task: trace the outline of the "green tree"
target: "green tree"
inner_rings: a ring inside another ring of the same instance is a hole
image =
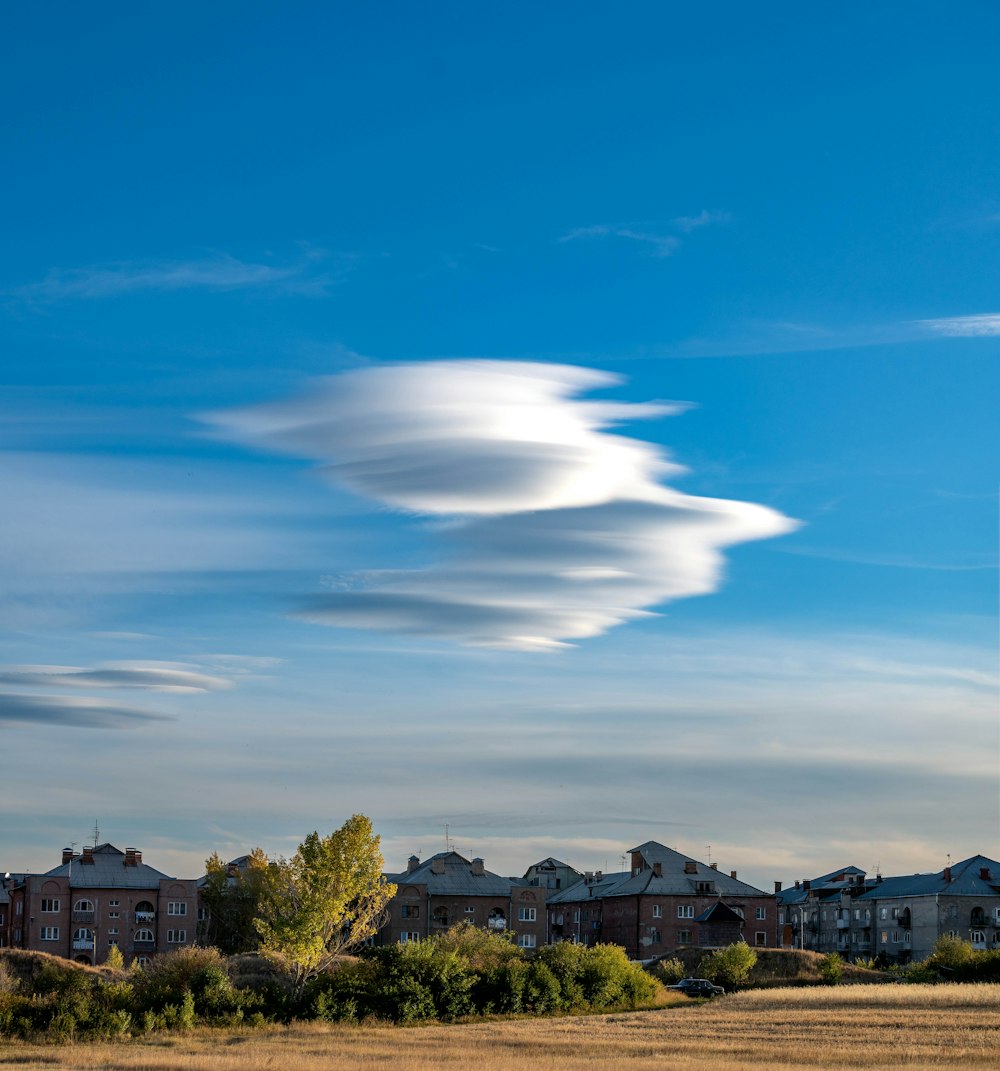
[[[757,953],[743,941],[712,951],[708,956],[704,957],[699,965],[699,971],[707,978],[718,984],[728,987],[744,985],[757,961]]]
[[[206,910],[206,918],[200,926],[199,939],[228,955],[257,951],[261,939],[254,922],[260,912],[262,899],[268,889],[269,861],[262,849],[256,848],[235,867],[225,863],[216,852],[206,861],[206,876],[201,891],[202,902]]]
[[[844,970],[844,962],[841,956],[836,952],[832,952],[823,957],[820,963],[819,969],[822,977],[826,984],[833,985],[837,985],[842,981]]]
[[[115,971],[123,971],[125,966],[123,954],[117,944],[110,946],[104,965],[108,968]]]
[[[377,932],[383,920],[386,906],[397,889],[382,876],[383,859],[380,850],[380,838],[373,833],[369,818],[355,814],[342,827],[322,839],[316,831],[308,835],[290,860],[280,859],[269,865],[267,886],[255,924],[261,939],[261,950],[283,961],[293,977],[297,994],[302,992],[307,982],[330,966],[338,955],[358,947]]]

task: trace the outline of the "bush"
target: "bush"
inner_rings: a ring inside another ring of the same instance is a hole
[[[658,961],[652,969],[653,976],[666,985],[671,985],[678,982],[688,974],[687,970],[683,962],[677,958],[673,958]]]
[[[747,982],[750,973],[757,961],[757,953],[742,941],[714,951],[702,959],[699,965],[699,973],[710,980],[727,988],[739,987]]]
[[[835,951],[824,956],[820,964],[820,973],[825,983],[831,985],[837,985],[842,981],[844,970],[844,962],[841,956]]]

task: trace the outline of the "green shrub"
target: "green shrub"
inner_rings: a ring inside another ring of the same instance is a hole
[[[682,961],[676,958],[661,960],[652,969],[653,976],[666,985],[671,985],[677,983],[688,974],[687,969]]]
[[[714,951],[702,959],[699,965],[699,973],[710,980],[727,988],[739,987],[747,982],[750,973],[757,961],[757,953],[742,941]]]
[[[833,952],[823,957],[819,967],[820,973],[825,983],[829,985],[837,985],[842,981],[844,970],[844,962],[841,956],[837,952]]]

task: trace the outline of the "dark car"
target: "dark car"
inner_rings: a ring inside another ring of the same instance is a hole
[[[708,979],[700,978],[684,978],[677,983],[666,988],[678,990],[691,997],[710,997],[725,995],[725,988],[712,984]]]

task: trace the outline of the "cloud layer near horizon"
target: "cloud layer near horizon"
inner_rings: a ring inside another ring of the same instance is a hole
[[[668,600],[715,591],[723,573],[722,547],[790,532],[796,523],[769,508],[742,502],[689,496],[665,486],[662,479],[684,472],[655,445],[607,431],[621,421],[675,414],[685,407],[676,403],[638,404],[578,399],[583,392],[618,385],[618,377],[592,369],[526,362],[454,361],[361,369],[321,380],[308,395],[274,404],[214,414],[206,418],[232,440],[318,461],[327,478],[383,505],[453,520],[438,535],[449,554],[445,561],[420,570],[378,572],[352,578],[348,590],[329,593],[302,610],[302,615],[316,622],[450,638],[466,644],[535,649],[597,635]]]

